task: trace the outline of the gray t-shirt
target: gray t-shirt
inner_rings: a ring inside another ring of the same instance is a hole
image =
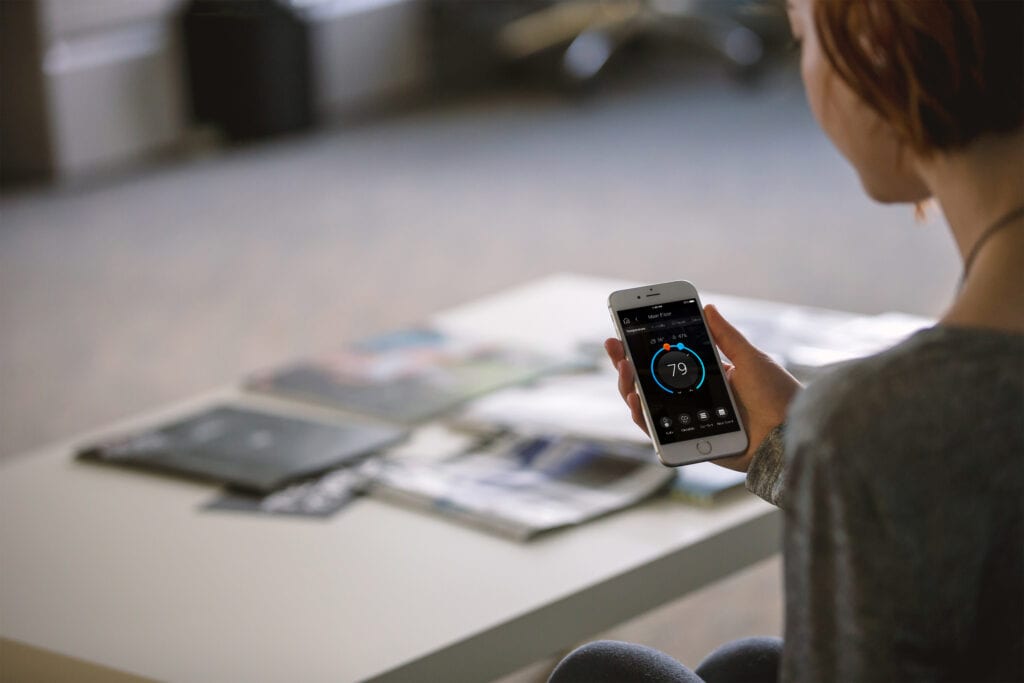
[[[1024,335],[970,328],[936,327],[918,333],[884,353],[841,366],[810,385],[793,401],[785,427],[775,430],[760,447],[748,471],[747,488],[783,509],[786,519],[784,545],[786,605],[785,641],[781,681],[1018,681],[1024,676]]]

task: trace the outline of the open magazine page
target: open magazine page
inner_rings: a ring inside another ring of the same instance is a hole
[[[568,361],[506,345],[461,339],[429,329],[409,329],[369,339],[331,353],[308,359],[249,378],[246,385],[249,389],[313,401],[350,412],[403,423],[417,422],[441,415],[470,399],[507,386],[528,382],[545,374],[588,367],[576,359]]]
[[[865,315],[718,295],[708,295],[705,302],[716,304],[725,317],[755,345],[770,355],[801,379],[812,379],[833,364],[878,353],[902,341],[915,332],[935,324],[932,319],[900,313],[885,313],[877,315]]]
[[[473,426],[489,425],[522,433],[556,433],[592,440],[650,446],[650,439],[633,422],[617,391],[616,376],[608,363],[608,367],[593,373],[545,378],[529,386],[510,388],[480,398],[472,402],[453,420],[457,423]]]
[[[429,462],[408,458],[392,458],[379,460],[370,490],[371,495],[413,505],[519,540],[525,540],[540,532],[575,524],[637,503],[666,486],[675,476],[674,471],[655,462],[650,448],[614,448],[590,441],[554,436],[536,436],[523,438],[506,438],[443,462]]]

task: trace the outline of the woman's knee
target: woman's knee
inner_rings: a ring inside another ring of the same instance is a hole
[[[620,683],[662,681],[669,683],[702,683],[695,674],[669,655],[649,647],[617,641],[603,640],[586,644],[574,650],[561,661],[550,676],[549,683],[571,683],[580,682],[597,683],[610,682]]]
[[[780,638],[770,637],[751,637],[729,642],[719,647],[704,659],[696,669],[696,673],[708,683],[773,683],[777,681],[783,646],[783,642]]]

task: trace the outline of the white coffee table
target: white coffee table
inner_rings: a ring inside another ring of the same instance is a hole
[[[0,637],[126,672],[164,680],[227,681],[433,681],[486,681],[579,642],[592,634],[772,555],[779,547],[780,517],[774,507],[741,492],[712,508],[693,507],[662,498],[588,524],[520,544],[376,500],[362,499],[325,521],[204,512],[199,507],[215,495],[215,486],[74,462],[74,445],[104,434],[155,423],[240,394],[228,389],[18,456],[0,468]],[[612,333],[604,302],[609,290],[631,283],[562,275],[437,316],[439,326],[543,346],[553,337],[568,350],[578,340],[598,340]],[[266,406],[272,399],[241,397]]]

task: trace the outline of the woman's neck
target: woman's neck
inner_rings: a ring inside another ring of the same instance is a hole
[[[1019,216],[986,235],[987,230],[1024,203],[1024,129],[1011,135],[986,137],[957,152],[939,155],[918,163],[919,172],[941,206],[963,261],[975,254],[960,291],[942,321],[949,324],[988,327],[1024,332],[1024,217]]]

